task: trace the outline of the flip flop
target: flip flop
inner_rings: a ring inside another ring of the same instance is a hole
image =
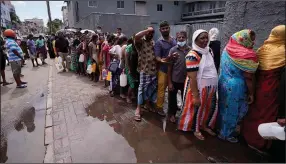
[[[28,86],[24,85],[20,85],[20,86],[15,87],[17,88],[26,88]]]
[[[27,84],[27,82],[23,82],[20,84]]]
[[[211,129],[207,128],[203,129],[203,130],[212,136],[216,136],[216,132],[215,134]]]
[[[198,138],[198,139],[203,141],[204,140],[205,140],[204,136],[200,133],[202,132],[194,132],[195,137]]]
[[[135,114],[134,120],[139,122],[140,120],[141,122],[141,115],[139,114]]]
[[[4,85],[2,86],[5,86],[13,84],[13,82],[7,82],[2,84]]]

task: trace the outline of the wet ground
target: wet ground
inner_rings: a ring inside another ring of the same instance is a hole
[[[138,162],[142,163],[173,162],[244,162],[266,162],[264,158],[241,144],[232,144],[221,141],[214,137],[209,136],[205,133],[206,141],[198,141],[191,133],[177,131],[175,124],[167,123],[166,133],[163,130],[163,122],[162,117],[150,112],[145,112],[141,122],[136,122],[132,119],[134,115],[134,110],[136,106],[128,104],[118,98],[113,98],[107,95],[98,97],[95,102],[85,109],[91,124],[86,124],[84,135],[80,142],[72,144],[71,149],[73,158],[73,162],[115,162]],[[86,159],[87,155],[91,158]]]
[[[28,82],[28,87],[24,89],[16,89],[14,84],[5,87],[1,86],[1,156],[0,161],[10,163],[22,162],[29,163],[42,163],[45,154],[44,139],[45,114],[46,106],[46,99],[48,72],[48,66],[44,66],[37,68],[32,68],[30,61],[26,60],[27,65],[21,70],[24,75],[23,80]],[[14,81],[12,77],[11,69],[8,65],[6,68],[6,77],[9,82]]]

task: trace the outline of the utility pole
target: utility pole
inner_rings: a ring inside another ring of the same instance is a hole
[[[50,9],[50,5],[48,0],[46,0],[46,3],[48,12],[49,22],[51,22],[47,24],[49,24],[49,34],[52,34],[52,21]]]

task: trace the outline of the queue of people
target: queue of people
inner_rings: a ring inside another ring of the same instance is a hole
[[[218,40],[219,31],[215,27],[209,31],[201,29],[195,31],[192,36],[191,46],[187,45],[187,31],[179,31],[175,37],[170,36],[170,25],[164,20],[160,25],[161,38],[154,42],[154,29],[150,26],[128,38],[122,34],[122,28],[117,28],[117,35],[103,35],[101,27],[91,37],[86,33],[77,33],[70,38],[66,38],[61,32],[56,38],[53,45],[53,53],[63,59],[64,72],[67,69],[80,75],[87,76],[94,82],[104,80],[104,86],[109,88],[110,96],[118,95],[128,103],[132,103],[135,99],[137,104],[134,120],[141,121],[145,110],[152,112],[163,117],[167,116],[169,121],[176,124],[178,129],[182,131],[192,131],[198,140],[205,140],[202,130],[212,136],[218,135],[219,139],[237,144],[239,135],[243,137],[250,147],[260,151],[267,151],[271,146],[271,142],[262,138],[258,133],[258,126],[263,123],[278,121],[280,125],[285,127],[285,113],[280,114],[285,108],[285,93],[277,93],[282,90],[278,87],[285,85],[285,81],[281,83],[281,77],[285,69],[285,25],[280,25],[273,28],[269,37],[257,51],[253,49],[255,42],[255,32],[249,29],[242,30],[233,34],[221,53],[221,46]],[[8,43],[11,55],[10,59],[11,65],[16,73],[14,58],[21,60],[21,53],[16,53],[11,38]],[[168,113],[164,112],[163,108],[165,92],[168,87]],[[183,103],[181,110],[177,105],[177,94],[180,90]],[[35,42],[28,40],[29,51],[35,53]],[[120,86],[121,75],[126,75],[127,86]],[[25,84],[16,77],[17,86]],[[38,41],[37,45],[43,45],[42,41]],[[180,111],[179,119],[175,115]]]

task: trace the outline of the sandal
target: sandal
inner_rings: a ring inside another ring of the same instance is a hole
[[[211,129],[207,128],[203,129],[203,130],[212,136],[216,136],[216,132],[215,134]]]
[[[135,115],[134,120],[137,121],[141,121],[141,116],[138,112],[137,115],[135,112]]]
[[[21,84],[27,84],[27,82],[21,82]]]
[[[156,113],[163,117],[167,116],[165,115],[167,114],[163,111],[161,110]]]
[[[176,119],[175,116],[171,116],[169,119],[170,122],[172,123],[176,123]]]
[[[13,82],[7,82],[3,83],[3,86],[5,86],[13,84]]]
[[[152,109],[154,108],[147,106],[149,105],[145,105],[142,107],[150,112],[155,113],[156,113],[155,109]]]
[[[238,139],[234,137],[230,137],[226,139],[228,142],[233,143],[238,143]]]
[[[126,101],[128,104],[132,104],[132,99],[131,101],[128,97]]]
[[[194,132],[194,135],[200,140],[205,140],[204,136],[200,133],[202,132]]]

